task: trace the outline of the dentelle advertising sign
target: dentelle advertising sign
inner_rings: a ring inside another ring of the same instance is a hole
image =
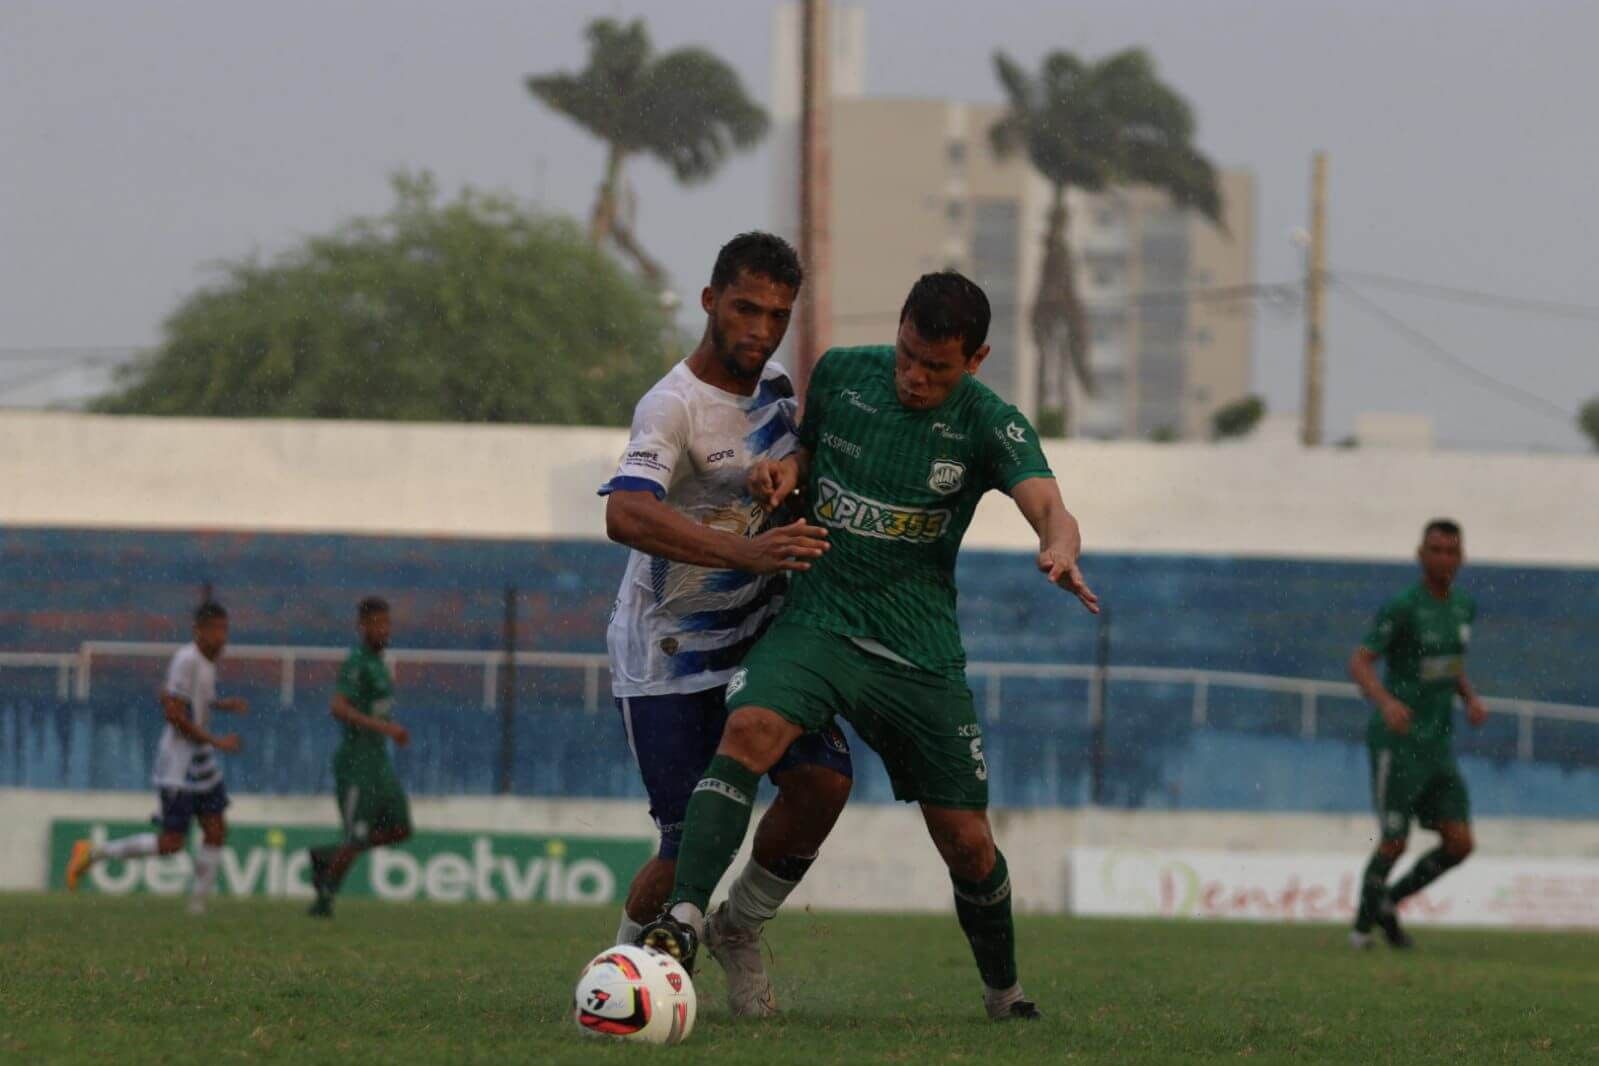
[[[1070,910],[1074,914],[1280,921],[1351,922],[1357,906],[1364,856],[1317,854],[1283,854],[1166,850],[1075,848],[1070,853]],[[1401,905],[1401,913],[1411,922],[1426,924],[1599,928],[1599,862],[1535,859],[1517,860],[1474,857]],[[1419,851],[1401,860],[1400,873],[1419,855]]]
[[[419,832],[402,847],[376,849],[361,859],[344,884],[341,895],[391,900],[613,903],[654,848],[652,840],[450,832]],[[230,825],[217,888],[221,895],[310,898],[308,847],[337,841],[337,830],[325,827]],[[84,882],[84,890],[117,895],[136,893],[173,894],[185,891],[193,868],[187,852],[166,857],[96,864]],[[148,825],[131,821],[52,821],[50,835],[50,888],[63,888],[65,864],[73,842],[84,837],[100,844],[111,838],[147,831]]]

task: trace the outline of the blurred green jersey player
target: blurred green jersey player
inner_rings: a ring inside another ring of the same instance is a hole
[[[820,360],[809,383],[798,449],[789,456],[756,464],[751,473],[751,494],[770,510],[803,488],[810,520],[828,530],[830,549],[796,577],[785,608],[727,683],[728,718],[717,753],[689,803],[669,910],[646,929],[641,941],[692,961],[704,923],[704,909],[747,831],[756,780],[801,736],[831,727],[836,716],[846,718],[884,761],[897,799],[916,803],[952,881],[956,914],[978,967],[986,1012],[995,1020],[1040,1017],[1018,982],[1009,872],[987,818],[989,772],[980,724],[964,676],[965,659],[955,612],[954,562],[979,499],[991,489],[1008,494],[1039,536],[1036,563],[1042,575],[1096,612],[1099,604],[1078,567],[1081,539],[1077,521],[1066,509],[1035,432],[1024,416],[974,377],[986,357],[990,307],[980,287],[952,271],[922,276],[913,286],[902,309],[895,346],[832,350]]]
[[[333,759],[337,801],[344,833],[342,842],[310,849],[313,887],[317,897],[309,912],[314,917],[332,917],[332,903],[346,873],[362,853],[370,848],[401,843],[412,834],[409,806],[386,746],[389,739],[402,748],[409,744],[409,731],[391,719],[394,695],[393,677],[383,656],[391,636],[391,616],[387,602],[371,596],[358,605],[359,645],[351,651],[340,670],[330,712],[343,728],[343,739]]]
[[[1455,697],[1464,699],[1470,724],[1480,727],[1488,713],[1467,679],[1464,662],[1476,613],[1475,600],[1453,586],[1463,560],[1462,533],[1456,522],[1441,518],[1428,523],[1418,553],[1423,579],[1384,604],[1350,661],[1350,673],[1374,709],[1368,727],[1374,807],[1379,821],[1379,843],[1364,872],[1360,905],[1350,940],[1355,947],[1369,947],[1374,924],[1394,948],[1409,948],[1413,942],[1398,924],[1397,905],[1467,858],[1473,849],[1467,788],[1454,758],[1451,743]],[[1405,876],[1391,886],[1386,880],[1405,847],[1413,818],[1441,835],[1441,845],[1423,856]],[[1386,664],[1386,678],[1379,681],[1374,664],[1381,658]]]

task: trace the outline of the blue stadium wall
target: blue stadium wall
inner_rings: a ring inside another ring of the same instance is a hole
[[[205,582],[232,611],[234,642],[327,645],[349,641],[355,600],[375,592],[392,600],[401,647],[500,648],[506,586],[517,588],[521,648],[598,652],[625,553],[605,542],[274,534],[136,532],[25,528],[0,531],[0,650],[71,651],[84,639],[178,641],[187,637],[186,614]],[[1336,679],[1375,606],[1414,577],[1412,567],[1368,562],[1098,554],[1085,565],[1109,607],[1112,662]],[[1364,811],[1368,804],[1362,709],[1333,702],[1323,710],[1317,740],[1299,739],[1296,700],[1234,693],[1212,699],[1207,727],[1192,726],[1186,687],[1115,684],[1108,693],[1104,802],[1125,807],[1340,812]],[[153,699],[162,664],[149,660],[97,670],[88,704],[60,704],[47,671],[0,671],[0,786],[143,789],[160,720]],[[1599,628],[1599,571],[1486,565],[1471,567],[1464,582],[1480,603],[1471,673],[1486,692],[1558,702],[1599,705],[1595,644]],[[616,715],[585,712],[575,673],[523,671],[519,677],[512,780],[514,792],[536,795],[632,796],[641,794]],[[1089,739],[1086,685],[1007,681],[1000,716],[986,725],[995,804],[1079,806],[1088,800]],[[1024,553],[969,551],[961,557],[961,621],[971,659],[1052,663],[1093,660],[1095,622],[1041,582]],[[1517,762],[1514,722],[1498,715],[1486,731],[1461,731],[1462,759],[1478,814],[1591,818],[1599,813],[1599,728],[1539,722],[1533,762]],[[228,762],[229,785],[236,791],[303,793],[327,790],[335,731],[325,712],[331,671],[302,667],[296,707],[279,708],[275,667],[224,663],[223,686],[253,697],[257,713],[237,722],[247,750]],[[480,707],[481,674],[420,671],[402,679],[400,712],[416,739],[398,758],[401,773],[420,794],[486,793],[494,786],[500,721]],[[873,755],[862,752],[856,800],[887,801],[889,790]]]

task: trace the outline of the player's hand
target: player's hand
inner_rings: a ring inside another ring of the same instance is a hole
[[[404,727],[397,724],[391,724],[389,735],[395,743],[397,747],[404,748],[409,745],[410,738],[408,730]]]
[[[790,459],[775,460],[761,460],[750,469],[747,485],[750,495],[768,512],[777,510],[787,498],[798,489],[798,465]]]
[[[1051,583],[1074,594],[1091,614],[1100,614],[1099,598],[1088,586],[1076,560],[1068,559],[1064,554],[1051,549],[1046,549],[1038,553],[1037,562],[1039,571],[1047,576]]]
[[[1466,702],[1467,717],[1469,724],[1475,727],[1481,727],[1487,720],[1489,711],[1479,698],[1474,697]]]
[[[1390,698],[1381,704],[1380,712],[1389,731],[1397,735],[1403,736],[1409,734],[1412,718],[1412,711],[1403,703],[1396,699]]]
[[[232,733],[216,738],[213,747],[225,753],[238,753],[241,749],[242,745],[239,735]]]
[[[804,571],[810,568],[810,560],[818,558],[828,550],[828,531],[803,519],[797,519],[790,523],[770,529],[748,541],[748,563],[741,568],[760,575],[783,571]]]
[[[241,715],[249,714],[249,703],[244,697],[234,696],[218,700],[213,704],[217,709]]]

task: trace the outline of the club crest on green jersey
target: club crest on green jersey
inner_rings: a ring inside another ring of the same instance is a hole
[[[964,483],[965,465],[955,460],[933,460],[927,484],[929,488],[942,495],[948,495],[959,490]]]
[[[875,538],[921,544],[937,542],[951,523],[952,512],[945,508],[930,509],[900,506],[877,501],[849,491],[830,478],[822,477],[817,480],[818,494],[815,510],[816,517],[824,525]]]

